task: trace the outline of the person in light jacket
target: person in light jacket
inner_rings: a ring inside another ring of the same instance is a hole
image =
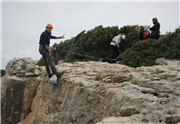
[[[118,57],[119,53],[118,49],[119,49],[120,46],[119,45],[123,39],[124,41],[125,39],[125,35],[120,34],[116,36],[112,39],[112,40],[110,44],[110,45],[112,49],[112,59],[114,59]]]

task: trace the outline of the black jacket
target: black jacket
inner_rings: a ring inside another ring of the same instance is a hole
[[[153,35],[159,35],[160,33],[160,24],[157,19],[158,18],[154,18],[156,21],[152,27],[149,29],[153,32],[150,33]]]
[[[40,37],[39,44],[45,46],[45,45],[49,46],[50,42],[50,39],[55,39],[55,36],[52,36],[51,33],[50,33],[45,30],[44,33],[43,31]]]

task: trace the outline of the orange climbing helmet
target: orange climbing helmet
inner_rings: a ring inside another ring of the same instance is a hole
[[[53,25],[49,23],[46,25],[46,29],[48,27],[53,28]]]

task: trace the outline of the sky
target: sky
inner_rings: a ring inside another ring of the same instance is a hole
[[[50,22],[53,26],[52,35],[57,36],[61,36],[65,34],[65,39],[55,39],[51,40],[50,47],[55,43],[59,43],[66,40],[76,36],[79,33],[84,30],[89,30],[95,28],[96,26],[103,25],[103,27],[111,26],[115,26],[122,27],[126,25],[148,25],[153,26],[152,22],[152,18],[157,17],[161,25],[160,33],[164,34],[168,31],[173,31],[180,26],[180,6],[180,0],[162,0],[157,1],[151,0],[152,1],[144,0],[135,1],[111,0],[97,0],[99,1],[91,0],[81,0],[72,2],[72,0],[66,0],[66,2],[62,0],[56,0],[52,1],[44,0],[23,0],[3,0],[0,5],[2,21],[1,19],[1,27],[0,36],[1,40],[0,45],[0,59],[0,69],[4,69],[8,61],[12,59],[17,58],[30,57],[35,60],[39,60],[41,57],[38,50],[39,46],[39,40],[41,33],[45,30],[45,26]]]

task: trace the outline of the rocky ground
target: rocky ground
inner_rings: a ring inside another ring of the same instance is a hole
[[[144,123],[153,124],[180,124],[180,61],[176,60],[166,60],[162,58],[156,60],[157,66],[133,68],[120,64],[113,64],[98,62],[76,62],[72,64],[68,63],[60,63],[56,66],[59,71],[66,71],[60,80],[58,86],[50,84],[44,67],[37,66],[31,58],[22,58],[20,59],[14,59],[9,62],[6,67],[6,75],[1,80],[1,98],[2,124],[79,124],[146,124]]]

